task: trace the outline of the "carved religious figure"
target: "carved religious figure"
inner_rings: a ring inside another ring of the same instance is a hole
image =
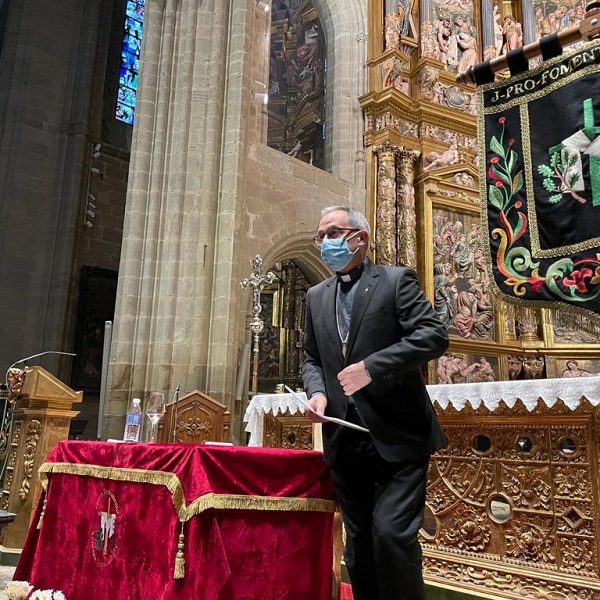
[[[455,33],[458,47],[461,52],[460,58],[458,64],[458,72],[462,72],[475,65],[477,61],[477,50],[476,29],[460,16],[455,20]]]
[[[502,48],[502,55],[523,45],[523,33],[521,24],[515,20],[512,15],[505,15],[502,28],[504,42]]]
[[[458,148],[456,144],[452,144],[449,148],[440,154],[434,151],[430,153],[429,160],[431,161],[424,169],[424,171],[428,171],[434,168],[444,167],[452,165],[457,163],[459,159]]]
[[[496,57],[502,53],[502,48],[504,43],[503,30],[502,24],[500,22],[501,16],[498,5],[494,3],[493,10],[494,32],[494,45],[496,52]]]

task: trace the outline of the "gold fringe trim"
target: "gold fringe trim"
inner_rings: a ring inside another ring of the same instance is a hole
[[[209,509],[246,510],[275,511],[334,512],[337,506],[334,501],[311,498],[272,497],[225,494],[220,495],[209,493],[194,500],[186,509],[186,520]]]
[[[148,470],[118,468],[68,463],[43,463],[38,470],[42,486],[45,492],[44,507],[37,526],[40,529],[44,512],[50,473],[59,473],[91,477],[95,478],[165,486],[171,494],[173,503],[181,524],[181,531],[179,535],[174,567],[174,579],[181,579],[185,578],[184,533],[184,524],[194,516],[211,509],[281,511],[335,512],[338,505],[334,501],[315,498],[272,497],[208,493],[186,505],[181,482],[174,473]]]
[[[288,511],[325,512],[335,512],[337,505],[335,501],[316,498],[276,497],[208,493],[199,497],[186,506],[182,485],[178,477],[173,473],[167,472],[107,467],[67,463],[45,463],[40,466],[39,472],[42,485],[47,491],[48,473],[59,473],[86,476],[117,481],[125,481],[165,486],[170,491],[175,509],[180,521],[184,522],[209,509],[238,510]]]
[[[174,578],[177,579],[183,579],[185,576],[185,569],[184,546],[184,524],[182,521],[181,526],[181,533],[179,534],[177,550],[175,561]]]

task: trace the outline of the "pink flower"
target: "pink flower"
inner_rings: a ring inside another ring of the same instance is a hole
[[[499,157],[496,156],[490,159],[490,163],[495,164],[499,162]]]
[[[515,208],[517,209],[521,208],[522,204],[522,202],[521,201],[517,201],[515,204]]]
[[[498,123],[503,124],[505,123],[506,119],[505,117],[501,117],[498,119]]]
[[[26,581],[10,581],[7,585],[4,591],[5,597],[9,600],[25,600],[33,589],[33,586]]]
[[[504,183],[503,185],[502,181],[496,181],[495,184],[496,188],[497,186],[498,188],[503,187]]]
[[[512,138],[511,137],[508,141],[508,143],[511,147],[513,145],[515,140]]]
[[[563,277],[563,285],[571,287],[571,285],[575,287],[577,291],[583,293],[588,291],[587,286],[585,280],[593,275],[593,271],[588,268],[584,268],[580,270],[575,270],[571,273],[571,277]]]

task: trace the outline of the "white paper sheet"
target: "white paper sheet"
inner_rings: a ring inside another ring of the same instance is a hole
[[[369,433],[368,429],[356,424],[337,418],[319,414],[311,407],[309,403],[297,394],[290,388],[285,384],[285,389],[305,408],[310,412],[320,417],[325,421],[334,423],[343,426],[355,429],[364,432]]]

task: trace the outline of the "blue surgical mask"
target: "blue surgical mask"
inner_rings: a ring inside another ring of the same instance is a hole
[[[322,261],[331,269],[336,272],[341,270],[348,265],[358,248],[353,252],[349,250],[347,242],[358,233],[358,232],[347,238],[333,239],[324,238],[320,249]]]

